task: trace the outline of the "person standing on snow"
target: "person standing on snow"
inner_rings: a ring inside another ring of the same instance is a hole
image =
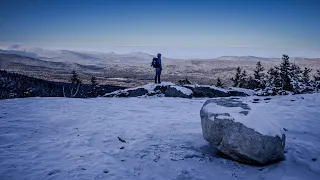
[[[152,65],[155,69],[156,70],[155,81],[156,85],[158,82],[160,85],[161,81],[161,77],[160,79],[162,68],[161,55],[159,52],[157,55],[157,58],[153,58]]]

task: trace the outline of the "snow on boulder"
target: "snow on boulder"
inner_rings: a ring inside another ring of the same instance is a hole
[[[254,109],[247,104],[237,100],[231,99],[212,99],[205,102],[200,112],[203,137],[211,145],[229,158],[239,162],[251,164],[262,165],[272,162],[275,162],[284,159],[285,135],[282,127],[275,121],[268,119],[264,116],[256,109]]]
[[[164,82],[160,84],[154,84],[152,83],[141,86],[134,88],[130,88],[122,90],[120,90],[110,93],[105,94],[104,97],[137,97],[147,95],[164,94],[166,90],[169,86],[174,86],[174,83]]]
[[[191,90],[192,90],[194,97],[207,97],[211,98],[216,97],[228,97],[228,91],[224,89],[216,87],[217,86],[201,85],[185,85],[183,86]]]
[[[165,91],[165,96],[168,97],[175,97],[188,98],[192,98],[193,94],[193,92],[189,89],[184,87],[178,86],[169,86]]]

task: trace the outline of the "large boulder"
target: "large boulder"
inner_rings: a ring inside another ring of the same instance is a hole
[[[284,159],[285,135],[282,127],[275,121],[269,120],[256,109],[254,109],[247,104],[235,99],[213,99],[205,102],[200,112],[202,129],[204,139],[209,142],[209,144],[228,157],[239,162],[258,165],[263,165],[271,162],[275,162]]]
[[[185,85],[183,86],[191,90],[192,90],[194,97],[207,97],[211,98],[216,97],[227,97],[229,96],[228,91],[214,86],[198,85]]]
[[[173,97],[188,98],[192,98],[193,94],[193,93],[190,89],[179,86],[169,86],[165,91],[165,96],[168,97]]]

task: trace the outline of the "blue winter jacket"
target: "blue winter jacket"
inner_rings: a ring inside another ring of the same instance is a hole
[[[158,58],[159,66],[160,64],[160,68],[162,71],[162,65],[161,58]]]

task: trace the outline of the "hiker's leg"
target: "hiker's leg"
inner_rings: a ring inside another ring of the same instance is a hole
[[[160,83],[159,79],[160,77],[160,69],[158,68],[156,68],[156,74],[155,79],[155,83]],[[157,82],[157,80],[158,80],[158,81]]]
[[[157,75],[156,74],[154,79],[156,84],[157,82]]]
[[[161,73],[162,70],[159,68],[158,77],[158,83],[161,83],[161,79],[160,81],[161,77],[160,79]]]

